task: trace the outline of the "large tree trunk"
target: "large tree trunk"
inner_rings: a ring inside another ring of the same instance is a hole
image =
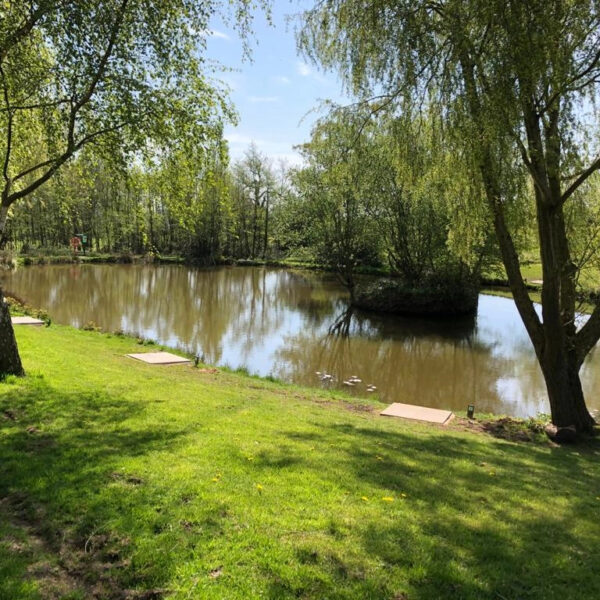
[[[576,298],[575,279],[576,269],[571,260],[562,205],[558,202],[551,204],[544,202],[541,192],[536,189],[537,217],[543,275],[542,301],[543,323],[545,343],[538,353],[548,392],[553,423],[558,427],[567,427],[574,426],[577,432],[592,433],[595,423],[586,407],[579,373],[581,365],[581,357],[578,351],[575,308]]]
[[[579,367],[575,356],[564,349],[550,359],[542,359],[541,365],[546,384],[551,410],[553,423],[557,428],[568,427],[574,427],[578,433],[593,433],[595,423],[586,406],[579,373]]]
[[[10,375],[14,375],[21,376],[25,374],[20,358],[9,311],[8,305],[5,300],[0,287],[0,378]]]
[[[536,315],[522,279],[517,254],[504,220],[504,215],[500,203],[491,202],[494,213],[495,229],[515,302],[531,339],[545,380],[550,404],[552,422],[557,428],[573,426],[578,434],[593,434],[595,423],[586,406],[579,373],[586,351],[581,350],[575,323],[575,296],[574,275],[566,240],[564,220],[561,207],[550,206],[541,202],[538,195],[537,209],[539,237],[544,281],[542,291],[542,322]],[[493,176],[488,171],[483,177],[489,181],[488,192],[494,188]]]
[[[594,432],[595,422],[586,407],[579,372],[583,361],[600,336],[600,308],[596,309],[584,331],[577,333],[575,321],[575,279],[576,269],[571,260],[562,205],[560,185],[560,145],[557,134],[558,118],[558,106],[550,112],[545,132],[547,143],[545,148],[540,130],[540,120],[527,99],[522,105],[530,155],[524,159],[533,178],[541,259],[543,271],[542,306],[542,321],[537,315],[522,276],[519,259],[512,237],[506,223],[499,178],[491,142],[483,139],[480,150],[479,165],[486,196],[494,219],[494,226],[504,265],[516,305],[533,345],[546,382],[553,424],[559,428],[573,426],[578,434],[590,434]],[[465,50],[460,55],[470,112],[475,122],[483,132],[482,109],[475,79],[475,66]]]

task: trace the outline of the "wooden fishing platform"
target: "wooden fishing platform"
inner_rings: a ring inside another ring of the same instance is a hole
[[[445,425],[451,421],[454,415],[451,411],[436,409],[400,403],[393,403],[380,413],[383,416],[397,417],[425,422]]]
[[[44,321],[39,319],[34,318],[29,316],[16,316],[11,318],[12,325],[25,325],[40,326],[44,325]]]
[[[129,354],[127,356],[145,363],[155,365],[164,365],[187,364],[192,363],[189,359],[166,352],[147,352],[149,353]]]

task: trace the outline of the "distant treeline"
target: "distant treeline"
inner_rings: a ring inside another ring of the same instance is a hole
[[[92,147],[83,151],[52,178],[11,211],[4,243],[15,254],[67,255],[71,252],[70,241],[76,233],[86,235],[86,252],[145,255],[174,255],[199,264],[215,264],[224,260],[289,259],[321,264],[337,272],[344,285],[354,294],[356,272],[373,267],[391,272],[410,282],[436,279],[455,280],[462,286],[466,279],[476,279],[484,266],[498,259],[487,213],[480,200],[481,190],[475,185],[452,147],[436,144],[434,124],[426,118],[407,120],[377,118],[366,112],[336,110],[315,125],[310,141],[301,147],[302,166],[275,163],[251,145],[242,159],[230,163],[225,142],[220,138],[204,144],[195,153],[175,152],[124,161],[95,154]],[[535,234],[520,215],[519,242],[522,248],[532,247]],[[467,207],[472,211],[470,220],[462,218]]]

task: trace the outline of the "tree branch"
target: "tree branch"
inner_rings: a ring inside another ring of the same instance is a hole
[[[580,366],[582,365],[585,358],[596,344],[600,338],[600,304],[597,304],[589,319],[576,335],[575,341],[578,360]]]
[[[44,183],[66,162],[79,150],[85,145],[92,142],[97,138],[108,133],[112,133],[132,124],[132,121],[124,121],[119,124],[104,128],[91,133],[85,136],[66,150],[61,155],[38,164],[30,168],[16,176],[13,181],[17,181],[29,174],[46,167],[50,167],[44,174],[24,188],[9,195],[6,200],[6,205],[9,206],[14,202],[28,195],[37,189]]]
[[[5,200],[4,196],[8,191],[10,184],[10,179],[8,175],[12,145],[13,115],[11,108],[8,90],[8,85],[6,79],[5,74],[0,61],[0,75],[2,79],[3,95],[6,110],[8,113],[8,119],[6,129],[6,147],[3,168],[3,175],[5,182],[5,186],[2,200]]]
[[[600,49],[598,49],[591,60],[590,64],[584,69],[575,75],[567,82],[552,94],[545,104],[539,111],[540,114],[545,113],[554,103],[558,99],[569,91],[581,89],[585,87],[596,80],[597,74],[583,83],[578,85],[573,88],[571,86],[591,73],[595,68],[599,66],[600,60]]]
[[[114,48],[117,38],[129,0],[122,0],[114,22],[112,26],[107,46],[101,57],[96,70],[84,93],[77,101],[64,99],[55,103],[72,102],[66,134],[67,144],[65,151],[55,158],[49,159],[31,167],[18,174],[13,181],[17,181],[41,169],[49,167],[41,176],[24,188],[7,196],[5,200],[8,205],[34,191],[49,179],[59,167],[72,157],[82,146],[101,135],[124,127],[127,123],[105,128],[89,134],[77,142],[75,140],[75,129],[79,112],[91,99],[98,85],[105,73],[108,62]]]
[[[106,67],[115,45],[116,39],[123,21],[123,19],[129,0],[122,0],[121,4],[118,11],[112,28],[107,47],[99,62],[98,67],[87,89],[81,98],[74,104],[74,112],[77,113],[90,100],[94,93],[97,86],[105,72]]]
[[[595,172],[600,169],[600,156],[597,159],[593,161],[591,165],[580,174],[577,178],[565,191],[562,195],[560,201],[561,204],[564,204],[573,193]]]
[[[36,110],[55,107],[70,102],[70,98],[63,98],[54,101],[48,102],[42,102],[33,104],[25,105],[12,105],[11,108],[12,111],[19,111]],[[8,108],[0,108],[0,113],[8,112]]]
[[[47,160],[37,164],[23,171],[14,177],[13,181],[16,182],[40,169],[44,168],[52,164],[58,160],[58,158],[54,158]]]
[[[17,29],[5,37],[0,46],[0,64],[3,63],[9,51],[29,35],[38,22],[45,16],[51,12],[59,9],[69,4],[72,0],[67,0],[64,2],[42,2]]]

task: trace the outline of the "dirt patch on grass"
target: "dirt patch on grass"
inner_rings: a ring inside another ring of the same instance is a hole
[[[25,494],[13,494],[0,499],[0,516],[13,532],[10,536],[0,540],[16,553],[21,554],[28,563],[25,576],[36,584],[41,596],[46,600],[56,600],[80,593],[88,600],[160,600],[169,591],[157,588],[144,590],[126,589],[119,584],[119,573],[130,567],[130,540],[107,533],[92,533],[88,536],[80,536],[69,530],[59,531],[53,527],[43,509],[34,505]]]
[[[6,409],[2,411],[2,415],[4,419],[16,422],[18,419],[16,412],[14,410]]]
[[[110,474],[111,479],[135,486],[141,485],[145,482],[142,478],[136,475],[117,472],[114,472]]]
[[[335,407],[341,407],[351,412],[363,414],[367,413],[370,414],[374,414],[378,412],[378,409],[374,406],[366,404],[362,404],[350,401],[346,401],[341,399],[336,401],[334,400],[328,400],[317,398],[313,398],[312,401],[320,406]]]
[[[517,419],[509,417],[504,417],[496,419],[484,420],[467,419],[462,417],[456,417],[450,425],[451,428],[469,432],[490,435],[497,438],[518,442],[532,442],[544,439],[544,424],[538,421],[532,419],[526,420]]]

